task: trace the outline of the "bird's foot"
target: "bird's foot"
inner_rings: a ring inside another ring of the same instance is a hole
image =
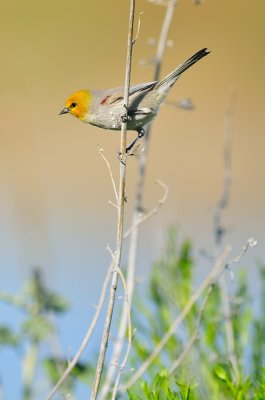
[[[121,122],[124,123],[132,121],[132,117],[131,116],[127,114],[128,115],[122,115],[121,118]]]
[[[123,123],[130,122],[132,120],[132,116],[129,113],[128,107],[125,104],[123,105],[125,109],[128,112],[125,114],[121,115],[121,122]]]

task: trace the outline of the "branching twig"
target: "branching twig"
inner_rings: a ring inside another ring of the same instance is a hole
[[[74,357],[71,361],[66,369],[57,383],[52,389],[49,394],[46,398],[46,400],[50,400],[69,375],[77,363],[86,347],[91,336],[94,330],[100,315],[104,302],[108,285],[110,280],[111,274],[113,267],[113,261],[108,270],[103,284],[101,293],[99,301],[94,317],[90,326],[89,327],[80,347]]]
[[[133,29],[135,5],[135,0],[130,0],[130,11],[128,37],[126,67],[124,91],[124,105],[122,122],[121,137],[120,177],[119,186],[118,209],[117,236],[115,258],[114,268],[107,311],[101,344],[91,396],[91,400],[95,400],[97,397],[102,372],[107,348],[112,317],[114,308],[116,291],[118,280],[122,248],[123,228],[124,213],[125,193],[126,160],[126,151],[127,125],[128,111],[129,95],[130,79],[131,65],[133,41]]]
[[[118,196],[116,187],[112,172],[109,162],[105,156],[102,148],[100,148],[99,151],[99,153],[105,162],[108,168],[110,175],[111,180],[113,187],[115,195],[116,202],[118,203]],[[116,205],[115,205],[116,207],[118,206]]]
[[[169,193],[168,186],[165,184],[160,180],[156,180],[156,184],[157,183],[164,189],[164,193],[163,196],[158,202],[157,206],[155,207],[147,213],[142,216],[139,216],[139,218],[135,223],[135,224],[130,227],[125,233],[123,237],[124,239],[128,238],[128,237],[134,229],[151,217],[157,213],[162,205],[164,204],[168,196],[168,191]]]
[[[136,35],[132,42],[132,44],[133,46],[136,42],[138,38],[140,32],[141,24],[141,15],[144,13],[142,12],[139,13],[138,23]]]
[[[225,263],[227,256],[231,250],[228,246],[225,248],[223,253],[218,259],[215,264],[214,268],[213,268],[194,294],[191,297],[181,312],[170,327],[166,334],[162,338],[148,358],[144,361],[142,365],[130,379],[121,389],[123,391],[127,389],[133,385],[144,373],[150,366],[159,354],[169,340],[175,332],[192,308],[197,301],[207,288],[216,282],[227,268],[233,263],[238,263],[249,247],[255,246],[257,242],[252,239],[249,239],[238,256]]]
[[[139,160],[134,209],[132,221],[132,225],[134,228],[131,232],[130,246],[129,251],[127,274],[127,288],[129,305],[131,305],[133,296],[135,280],[136,257],[137,255],[139,231],[139,217],[142,213],[142,203],[144,191],[145,174],[146,172],[148,151],[151,125],[146,128],[146,133],[144,137],[144,146],[145,150],[142,154]],[[115,360],[119,360],[122,352],[127,324],[127,312],[126,305],[124,305],[118,331],[118,339],[114,346],[109,367],[104,385],[101,392],[101,399],[105,399],[111,388],[115,373],[116,373]],[[161,64],[166,46],[166,42],[169,29],[174,13],[177,0],[170,0],[166,3],[167,7],[166,12],[158,43],[155,59],[154,81],[159,79]]]

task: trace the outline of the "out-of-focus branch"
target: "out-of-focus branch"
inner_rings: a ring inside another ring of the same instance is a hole
[[[227,207],[230,199],[230,191],[232,180],[232,149],[233,127],[234,118],[235,98],[235,91],[232,87],[230,96],[229,103],[226,110],[224,124],[224,136],[225,140],[224,149],[224,164],[223,185],[221,194],[214,211],[213,218],[214,238],[216,247],[221,247],[222,241],[225,231],[221,221],[223,212]]]
[[[112,262],[107,272],[102,288],[98,305],[97,306],[95,314],[91,324],[88,329],[80,347],[66,369],[57,383],[52,389],[49,394],[46,398],[46,400],[50,400],[69,375],[77,363],[86,347],[91,336],[94,330],[100,315],[104,302],[108,285],[111,277],[111,273],[113,269],[113,262]]]
[[[109,299],[101,344],[91,396],[91,400],[95,400],[98,394],[99,386],[103,369],[109,337],[110,329],[115,302],[116,292],[118,281],[122,247],[124,214],[125,192],[126,164],[126,150],[127,128],[128,109],[131,66],[133,39],[133,29],[135,9],[135,0],[130,0],[129,26],[128,30],[127,53],[124,92],[124,99],[123,116],[121,124],[121,135],[120,158],[120,176],[119,185],[118,208],[117,235],[115,256],[114,267]]]
[[[191,297],[187,303],[184,308],[174,321],[166,333],[161,340],[154,349],[153,351],[136,372],[122,388],[124,390],[125,390],[132,386],[144,373],[150,366],[156,358],[180,325],[190,311],[196,302],[209,285],[211,285],[218,277],[221,272],[225,269],[226,265],[224,262],[228,254],[231,250],[228,246],[222,255],[213,268],[194,294]]]
[[[120,366],[119,365],[118,373],[114,387],[112,394],[112,400],[115,400],[121,376],[124,370],[130,353],[132,341],[132,329],[130,308],[128,300],[128,296],[126,282],[121,270],[119,268],[119,274],[123,285],[125,302],[127,307],[127,313],[128,333],[128,343],[127,350],[125,354],[124,358]]]
[[[222,223],[223,212],[228,206],[230,198],[230,192],[232,180],[232,148],[233,126],[234,119],[235,97],[235,91],[232,87],[228,105],[225,113],[224,130],[225,141],[224,148],[224,162],[223,185],[221,194],[213,215],[214,238],[215,248],[215,258],[220,253],[223,240],[226,231]],[[239,381],[240,377],[238,362],[235,351],[235,347],[233,327],[231,316],[231,307],[229,295],[228,284],[226,277],[224,275],[220,281],[221,294],[225,328],[227,344],[228,356],[234,372],[234,378],[237,383]]]
[[[203,318],[206,307],[213,290],[214,286],[214,282],[213,284],[209,286],[209,287],[202,305],[198,316],[195,330],[188,342],[179,356],[172,365],[169,371],[170,374],[173,374],[179,367],[185,359],[189,353],[192,347],[197,340],[199,340],[199,334],[201,322]]]
[[[128,261],[127,276],[127,284],[128,302],[130,308],[131,306],[134,290],[136,261],[139,237],[139,219],[140,221],[143,206],[142,205],[144,190],[145,177],[147,164],[149,141],[151,129],[151,124],[146,128],[146,133],[143,139],[145,151],[141,155],[139,159],[134,209],[132,220],[132,225],[134,228],[131,233]],[[118,339],[114,346],[109,367],[104,385],[101,394],[101,398],[105,399],[111,389],[111,387],[115,374],[117,370],[115,366],[119,361],[122,352],[127,325],[127,306],[124,304],[118,330]],[[154,80],[159,80],[161,65],[166,46],[166,42],[168,33],[174,13],[177,2],[177,0],[169,0],[166,5],[167,5],[166,12],[158,43],[155,59],[155,63]]]
[[[252,239],[249,239],[246,244],[242,249],[239,255],[227,262],[225,260],[232,249],[228,246],[226,247],[221,255],[217,260],[213,268],[194,294],[191,297],[181,312],[177,317],[161,340],[154,349],[148,358],[144,361],[140,367],[124,386],[119,390],[124,391],[131,387],[144,373],[151,365],[172,336],[200,297],[205,291],[205,290],[218,281],[225,270],[231,266],[231,264],[239,262],[249,247],[255,246],[258,243]]]
[[[147,213],[139,217],[135,224],[128,229],[124,234],[124,239],[125,239],[137,228],[144,222],[148,219],[150,218],[158,212],[160,208],[165,202],[168,196],[168,186],[165,184],[160,180],[156,180],[156,184],[157,183],[164,189],[164,193],[163,196],[158,202],[157,206],[152,209]]]

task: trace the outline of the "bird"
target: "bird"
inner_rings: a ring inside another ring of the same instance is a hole
[[[129,88],[129,97],[127,111],[127,130],[132,130],[137,131],[137,137],[126,149],[126,154],[129,154],[139,139],[143,137],[146,131],[145,126],[155,118],[162,104],[166,98],[171,88],[182,74],[184,72],[201,59],[210,53],[207,48],[203,48],[180,65],[161,80],[133,85]],[[120,87],[111,89],[95,90],[80,90],[74,93],[66,100],[65,106],[58,115],[70,114],[83,122],[105,129],[119,131],[125,119],[124,114],[124,88]]]

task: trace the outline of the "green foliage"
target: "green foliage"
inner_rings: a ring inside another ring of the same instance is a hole
[[[16,347],[19,342],[19,340],[17,336],[13,334],[12,330],[9,327],[5,326],[0,326],[0,345],[3,346],[7,346]]]
[[[35,270],[25,287],[19,295],[12,295],[5,293],[0,293],[0,299],[3,302],[19,309],[23,312],[24,319],[19,327],[17,332],[6,326],[0,326],[0,344],[3,346],[10,346],[20,349],[19,354],[23,354],[20,360],[23,372],[23,376],[22,399],[27,400],[33,398],[35,375],[38,365],[38,355],[43,345],[52,340],[56,333],[56,327],[51,317],[52,313],[54,315],[65,312],[69,305],[63,297],[49,290],[44,283],[42,276],[39,270]],[[58,373],[62,373],[62,369],[58,369]],[[59,362],[55,365],[59,366]],[[45,359],[40,362],[45,362]]]
[[[191,251],[191,244],[186,240],[178,249],[176,246],[176,232],[174,228],[170,228],[168,235],[166,248],[161,259],[154,264],[150,279],[150,284],[148,289],[149,295],[149,299],[148,304],[138,301],[136,309],[133,312],[134,325],[137,329],[138,334],[134,340],[135,360],[144,360],[153,347],[159,342],[161,338],[168,329],[172,323],[173,318],[181,311],[189,299],[192,293],[191,281],[193,280],[193,263]],[[183,339],[176,336],[172,336],[167,345],[167,351],[165,355],[177,356],[179,350],[182,344]],[[182,338],[185,334],[186,329],[191,330],[195,328],[195,323],[196,305],[187,318],[187,326],[182,326]],[[161,366],[161,361],[159,357],[155,362]],[[145,338],[149,339],[145,347]]]
[[[152,384],[149,384],[145,381],[142,382],[141,387],[141,394],[138,395],[133,393],[132,391],[128,391],[128,395],[130,400],[140,400],[144,398],[146,399],[155,400],[193,400],[192,388],[187,385],[179,383],[169,376],[166,370],[163,370],[154,377]]]
[[[32,278],[26,286],[26,295],[28,299],[31,304],[32,310],[37,313],[43,313],[48,312],[61,313],[65,312],[68,308],[68,304],[66,300],[61,296],[60,296],[54,292],[50,291],[44,284],[41,274],[40,270],[36,269],[33,272]]]
[[[233,369],[229,358],[223,311],[221,289],[216,283],[207,294],[206,291],[192,308],[181,325],[176,331],[141,379],[125,394],[119,394],[119,399],[139,400],[143,399],[156,400],[265,400],[265,270],[264,266],[260,266],[260,279],[261,289],[259,301],[259,316],[254,315],[252,301],[249,294],[246,274],[241,272],[236,276],[233,286],[228,282],[232,329],[235,346],[235,354],[239,369],[239,377]],[[176,231],[171,227],[168,235],[167,244],[162,256],[153,266],[148,284],[139,297],[136,292],[132,310],[133,327],[135,331],[129,361],[126,367],[128,371],[139,368],[160,341],[189,300],[194,292],[196,267],[192,255],[192,248],[189,241],[178,244]],[[42,347],[56,340],[57,333],[55,316],[67,311],[68,305],[65,299],[47,288],[39,271],[34,271],[33,275],[23,291],[15,296],[5,293],[0,293],[0,300],[22,311],[24,318],[17,331],[4,325],[0,327],[0,346],[18,350],[16,354],[22,354],[21,364],[23,379],[22,400],[34,399],[34,390],[39,384],[34,375],[37,369],[44,373],[51,385],[57,382],[68,365],[68,361],[53,353],[43,356]],[[93,381],[95,365],[94,360],[88,364],[78,362],[71,374],[62,386],[63,393],[69,393],[74,398],[76,383],[80,381],[86,384]],[[181,354],[183,358],[177,369],[169,373],[172,366]],[[121,376],[124,381],[132,374],[127,372]],[[192,337],[195,338],[187,352],[187,344]]]
[[[256,379],[262,379],[264,376],[264,369],[261,368],[262,365],[265,365],[265,333],[264,335],[265,329],[265,266],[261,265],[259,266],[260,276],[260,285],[261,289],[260,304],[260,313],[259,318],[255,318],[253,324],[252,347],[252,359],[251,361],[253,374]]]
[[[237,377],[231,366],[228,352],[221,293],[219,285],[215,285],[208,299],[201,318],[202,308],[206,293],[199,300],[180,327],[171,338],[151,366],[145,373],[140,389],[139,381],[129,390],[129,399],[163,399],[163,392],[157,384],[157,377],[161,376],[159,370],[168,371],[174,362],[180,355],[197,328],[200,318],[199,340],[195,340],[192,347],[178,368],[172,376],[162,375],[169,392],[178,399],[179,393],[175,391],[175,384],[183,381],[190,392],[191,399],[202,400],[209,398],[215,400],[265,398],[264,385],[264,372],[263,368],[265,352],[265,289],[261,293],[261,316],[255,320],[248,290],[246,274],[241,271],[233,285],[228,283],[229,290],[233,288],[233,292],[229,292],[230,300],[231,318],[235,347],[235,354],[238,363],[240,376]],[[154,264],[151,274],[148,291],[149,295],[148,300],[135,302],[133,310],[133,325],[137,331],[133,344],[132,366],[137,369],[150,353],[168,330],[175,318],[187,303],[193,293],[194,271],[194,264],[190,242],[185,241],[178,247],[176,232],[170,229],[166,248],[160,260]],[[262,287],[265,287],[265,269],[260,268]],[[253,366],[250,371],[250,360]],[[147,337],[148,341],[143,339]]]

